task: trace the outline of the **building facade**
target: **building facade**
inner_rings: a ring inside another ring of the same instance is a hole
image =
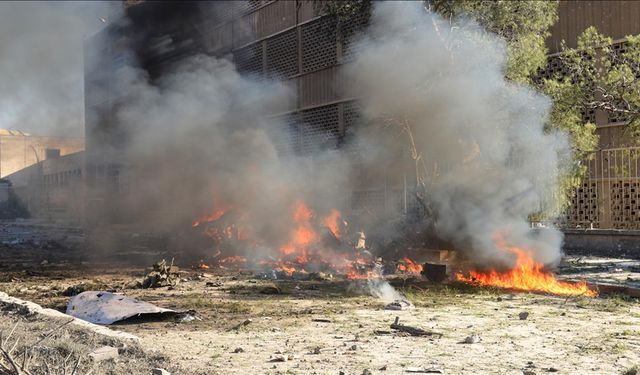
[[[296,153],[304,155],[312,152],[319,143],[340,142],[359,119],[356,101],[344,95],[338,73],[340,66],[348,63],[354,54],[354,36],[369,22],[367,13],[342,23],[322,13],[321,3],[307,0],[259,1],[172,2],[124,1],[127,15],[131,22],[124,26],[113,25],[85,42],[85,104],[87,148],[87,211],[107,215],[109,221],[118,221],[117,213],[124,212],[119,197],[127,193],[126,160],[122,160],[122,150],[126,142],[126,133],[113,118],[114,108],[118,107],[118,94],[112,85],[122,68],[134,59],[154,78],[183,58],[199,53],[215,56],[231,56],[239,72],[263,79],[278,78],[295,88],[295,99],[283,113],[272,115],[281,117],[289,136],[276,142],[289,145]],[[637,160],[640,151],[628,144],[624,118],[611,118],[599,111],[583,111],[584,118],[597,124],[600,144],[589,164],[590,176],[578,190],[564,225],[569,227],[640,228],[640,172]],[[556,57],[562,40],[574,47],[578,36],[587,27],[593,25],[616,41],[616,48],[624,48],[624,36],[640,33],[640,1],[560,1],[558,23],[553,26],[548,44],[551,53],[548,67],[543,74],[549,77],[563,70]],[[383,210],[406,199],[405,177],[383,170],[375,176],[360,176],[354,179],[353,192],[347,199],[351,209]]]
[[[84,150],[84,138],[80,137],[62,137],[40,136],[33,135],[16,130],[0,129],[0,178],[3,178],[15,172],[28,167],[44,160],[51,159]]]

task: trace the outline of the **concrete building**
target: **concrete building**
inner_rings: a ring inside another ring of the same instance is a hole
[[[50,159],[84,150],[84,138],[80,137],[62,137],[40,136],[32,135],[16,130],[0,129],[0,178],[3,178],[13,173],[45,160]]]
[[[18,200],[20,205],[28,211],[29,216],[41,221],[54,222],[58,224],[83,225],[84,219],[84,196],[85,192],[84,175],[85,160],[84,151],[80,151],[62,156],[48,158],[11,174],[4,179],[10,183],[11,198]]]

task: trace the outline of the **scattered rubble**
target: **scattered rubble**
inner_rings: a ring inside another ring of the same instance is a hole
[[[173,259],[169,266],[163,258],[160,262],[154,263],[152,271],[147,274],[141,284],[141,288],[152,288],[168,286],[175,286],[179,282],[178,271],[179,271],[178,267],[173,265]]]

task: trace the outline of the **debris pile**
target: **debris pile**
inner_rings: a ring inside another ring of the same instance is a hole
[[[178,275],[178,267],[173,265],[173,259],[169,266],[166,262],[163,258],[160,262],[154,263],[152,271],[147,274],[141,284],[142,289],[177,285],[179,280]]]

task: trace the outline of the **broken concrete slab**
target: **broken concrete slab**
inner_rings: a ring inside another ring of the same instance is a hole
[[[137,300],[126,296],[102,291],[87,291],[77,295],[71,299],[67,307],[66,313],[71,316],[96,324],[107,325],[117,322],[121,322],[130,318],[144,316],[151,317],[155,316],[159,318],[162,314],[167,314],[161,318],[179,315],[180,313],[173,310],[162,308],[146,302]]]

